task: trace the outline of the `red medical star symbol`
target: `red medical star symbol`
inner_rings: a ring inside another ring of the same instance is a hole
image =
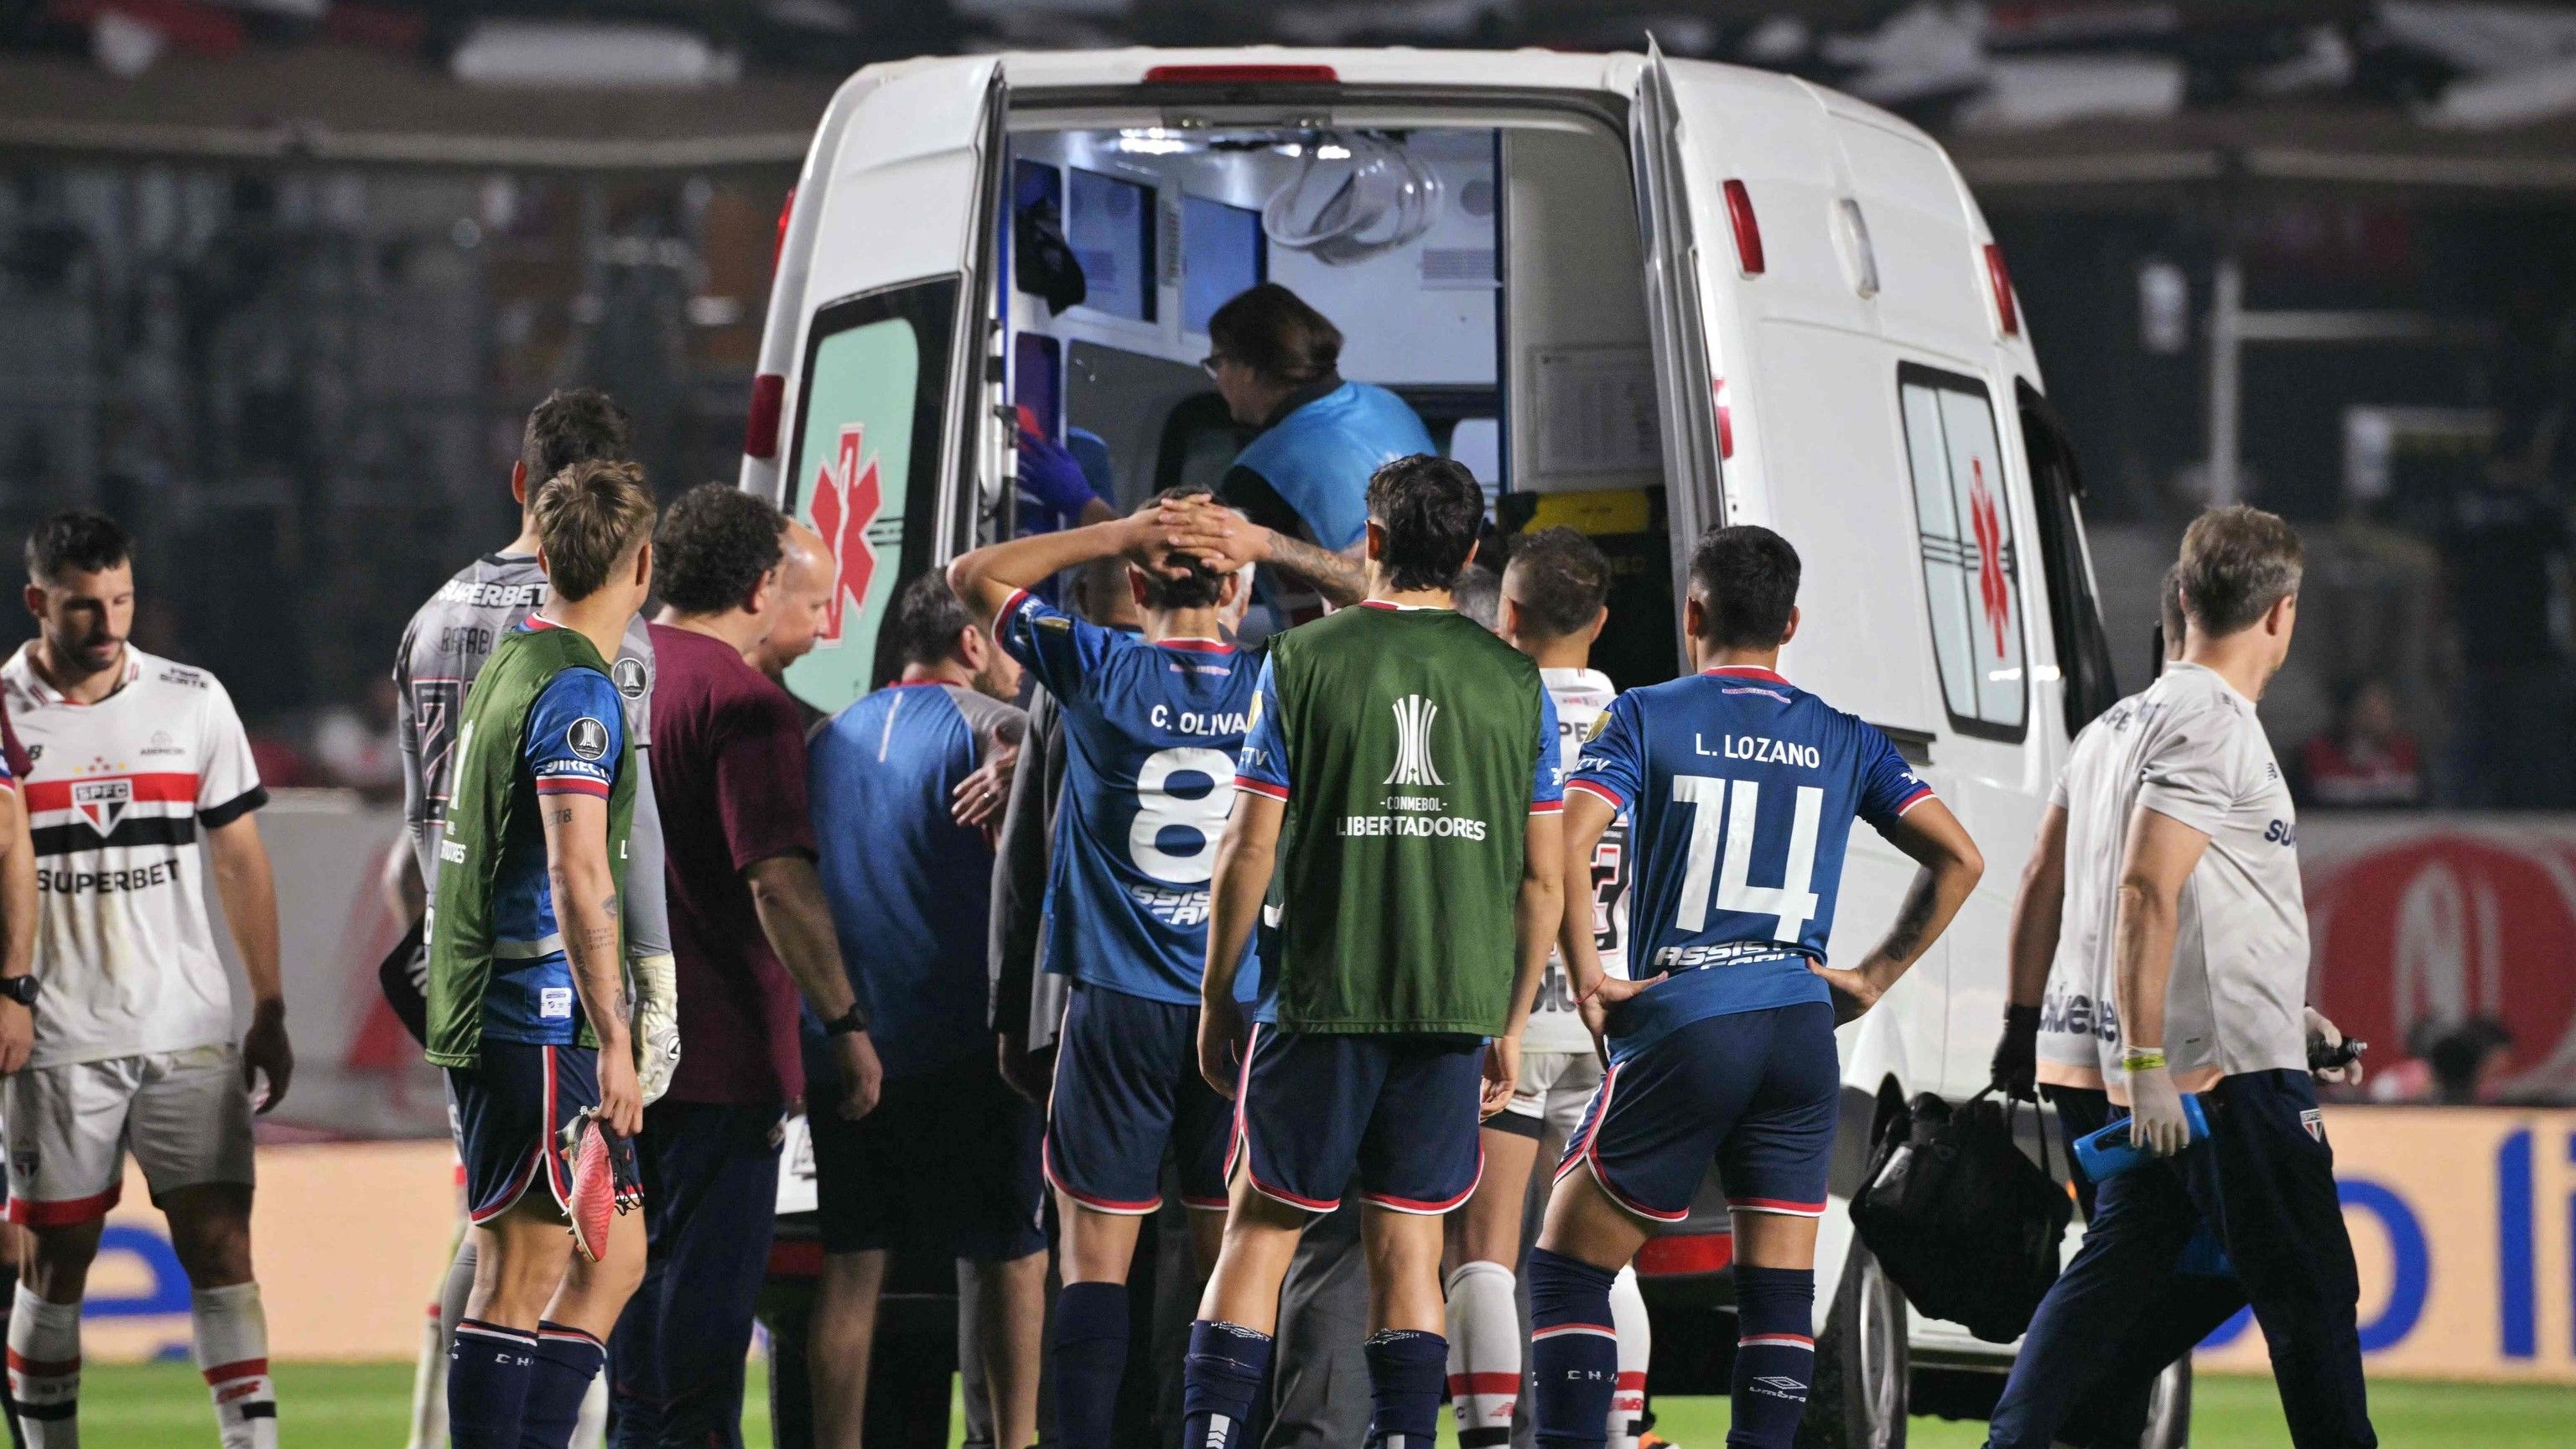
[[[1993,632],[1995,654],[1999,659],[2005,654],[2011,602],[2002,553],[2002,528],[1997,504],[1984,479],[1982,460],[1972,458],[1971,521],[1978,549],[1980,594],[1983,613]]]
[[[877,462],[871,457],[862,464],[863,424],[853,423],[842,427],[836,459],[817,468],[810,521],[834,559],[834,577],[823,630],[818,641],[821,646],[837,646],[842,637],[845,598],[853,605],[862,605],[876,565],[875,552],[865,533],[880,511],[882,503]]]

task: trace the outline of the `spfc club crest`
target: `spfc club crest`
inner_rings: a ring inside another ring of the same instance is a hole
[[[72,787],[72,806],[100,837],[111,835],[132,799],[132,783],[127,778],[73,782]]]
[[[2302,1127],[2311,1138],[2321,1143],[2325,1141],[2325,1135],[2321,1109],[2311,1108],[2302,1110],[2298,1116]]]

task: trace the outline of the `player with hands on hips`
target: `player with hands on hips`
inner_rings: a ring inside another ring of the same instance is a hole
[[[1788,1449],[1801,1418],[1813,1372],[1813,1260],[1842,1088],[1833,1028],[1870,1010],[1940,936],[1982,873],[1983,859],[1963,828],[1880,730],[1798,688],[1778,672],[1780,651],[1797,635],[1800,560],[1788,541],[1764,527],[1711,529],[1693,550],[1685,618],[1696,675],[1624,693],[1610,707],[1567,784],[1566,897],[1590,891],[1592,846],[1623,811],[1629,818],[1634,877],[1628,981],[1603,970],[1589,913],[1568,911],[1557,943],[1587,1022],[1599,1035],[1610,1065],[1559,1165],[1539,1244],[1528,1257],[1537,1443],[1544,1449],[1600,1446],[1618,1374],[1610,1289],[1657,1224],[1681,1222],[1714,1159],[1732,1211],[1739,1332],[1730,1445]],[[1922,867],[1881,942],[1849,968],[1826,965],[1846,841],[1855,820],[1865,822]],[[1751,741],[1755,748],[1718,754],[1702,741]]]

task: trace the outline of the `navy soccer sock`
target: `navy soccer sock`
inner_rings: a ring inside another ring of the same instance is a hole
[[[1618,1377],[1618,1351],[1609,1295],[1617,1273],[1539,1248],[1530,1250],[1525,1274],[1532,1314],[1531,1361],[1534,1379],[1533,1421],[1539,1449],[1588,1449],[1606,1444],[1608,1416]]]
[[[1810,1334],[1815,1281],[1813,1271],[1751,1267],[1738,1262],[1733,1269],[1739,1320],[1739,1339],[1732,1380],[1733,1421],[1726,1443],[1733,1449],[1790,1449],[1807,1400],[1814,1368],[1814,1342]]]
[[[567,1449],[577,1424],[583,1400],[605,1359],[602,1342],[582,1330],[550,1321],[541,1321],[527,1388],[519,1449]]]
[[[1388,1329],[1371,1336],[1363,1345],[1371,1385],[1373,1414],[1369,1443],[1375,1449],[1431,1449],[1436,1432],[1448,1350],[1447,1340],[1440,1334],[1411,1330]]]
[[[1248,1429],[1268,1368],[1273,1345],[1272,1336],[1235,1325],[1202,1319],[1193,1322],[1184,1374],[1184,1444],[1187,1449],[1236,1449],[1251,1442]]]
[[[468,1318],[459,1318],[449,1349],[446,1394],[451,1442],[455,1449],[520,1449],[523,1414],[536,1342],[534,1334]]]
[[[1087,1282],[1064,1285],[1054,1306],[1053,1383],[1060,1440],[1065,1449],[1109,1449],[1116,1401],[1127,1357],[1130,1328],[1129,1290],[1123,1283]]]

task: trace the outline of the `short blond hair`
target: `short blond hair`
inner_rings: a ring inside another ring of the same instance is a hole
[[[530,507],[531,518],[546,561],[548,581],[555,593],[569,601],[582,600],[606,586],[616,569],[650,538],[655,524],[655,503],[639,464],[588,459],[570,466],[542,485]]]

